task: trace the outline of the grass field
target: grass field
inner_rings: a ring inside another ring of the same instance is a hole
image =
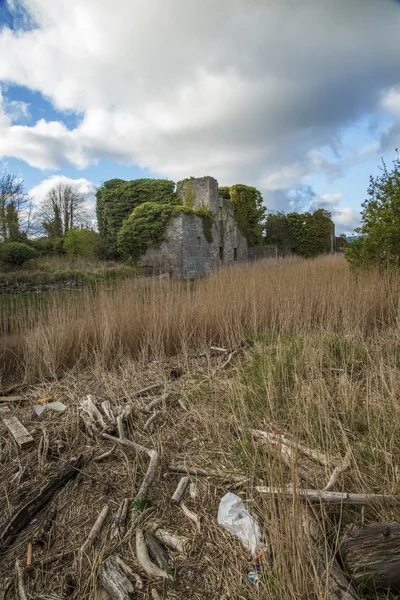
[[[68,404],[66,413],[44,419],[51,447],[61,438],[66,445],[64,460],[80,451],[100,453],[111,448],[111,443],[89,438],[78,422],[77,408],[84,395],[91,393],[115,407],[127,401],[136,407],[126,426],[128,438],[157,449],[162,457],[161,474],[170,463],[182,463],[248,475],[249,484],[235,490],[258,518],[271,547],[271,555],[265,564],[257,587],[246,580],[251,563],[239,543],[216,524],[218,501],[230,487],[214,479],[196,480],[201,499],[187,503],[201,517],[202,529],[196,540],[196,558],[179,559],[176,583],[145,582],[147,595],[154,586],[163,598],[307,599],[325,600],[333,597],[326,574],[347,528],[377,521],[400,519],[400,509],[382,504],[374,507],[316,506],[313,513],[321,525],[326,558],[325,575],[317,567],[308,541],[302,530],[300,497],[275,502],[255,489],[258,483],[280,488],[301,481],[300,462],[295,455],[291,465],[283,464],[264,446],[255,442],[250,430],[280,431],[339,462],[347,456],[351,466],[338,477],[334,490],[351,492],[391,494],[400,492],[400,382],[399,279],[372,271],[354,275],[342,257],[327,257],[309,261],[296,260],[268,261],[221,270],[193,283],[141,280],[118,283],[115,287],[86,289],[76,295],[56,295],[39,310],[32,308],[8,313],[7,335],[3,335],[3,384],[26,380],[28,401],[48,394]],[[60,493],[58,533],[53,552],[60,551],[60,546],[80,546],[106,500],[114,509],[124,497],[133,497],[147,467],[121,450],[119,458],[102,465],[90,462],[80,486]],[[39,577],[35,590],[61,590],[63,573],[69,568],[77,578],[80,598],[97,599],[97,567],[114,550],[107,525],[97,545],[91,549],[82,565],[68,563]],[[11,482],[18,461],[20,471],[30,475],[23,485],[39,480],[47,472],[34,467],[36,449],[20,454],[7,440],[1,452],[0,523],[16,500],[18,491]],[[169,501],[178,479],[160,475],[150,494],[159,519],[182,534],[194,535],[192,526]],[[146,418],[134,391],[159,380],[171,396],[152,434],[143,429]],[[134,516],[130,530],[116,549],[137,572],[133,537],[138,520]],[[37,427],[31,407],[21,404],[16,413],[27,427]],[[318,466],[313,473],[321,490],[331,477],[332,466]],[[224,367],[226,357],[210,354],[210,345],[239,350]],[[371,598],[396,598],[395,592],[373,592]],[[180,369],[182,378],[170,380],[170,369]],[[10,565],[20,551],[21,544],[10,551]]]

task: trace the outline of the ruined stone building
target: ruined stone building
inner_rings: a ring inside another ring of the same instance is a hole
[[[248,246],[246,238],[241,234],[235,221],[233,206],[231,201],[220,196],[218,192],[218,182],[211,177],[185,179],[177,184],[177,192],[182,199],[182,205],[187,204],[187,188],[189,184],[193,208],[205,208],[213,213],[214,221],[212,226],[211,237],[205,235],[203,219],[200,215],[182,213],[171,219],[167,226],[164,240],[158,246],[149,248],[140,258],[140,264],[146,273],[167,273],[173,276],[192,278],[208,273],[212,268],[248,260]]]

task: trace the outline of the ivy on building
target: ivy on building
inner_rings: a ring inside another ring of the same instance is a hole
[[[234,209],[234,216],[239,229],[246,238],[249,246],[261,246],[263,243],[263,231],[265,224],[266,209],[263,203],[263,198],[261,192],[254,187],[241,184],[237,184],[232,186],[223,186],[219,187],[219,195],[226,199],[230,199]]]

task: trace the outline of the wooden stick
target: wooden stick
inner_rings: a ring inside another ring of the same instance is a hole
[[[351,451],[348,451],[343,462],[335,467],[334,471],[332,473],[328,482],[323,491],[330,491],[335,485],[340,475],[341,474],[350,468],[351,460]]]
[[[98,536],[104,523],[109,511],[109,506],[105,505],[102,509],[95,523],[90,531],[88,536],[85,542],[81,548],[82,555],[87,548],[91,546],[94,541]]]
[[[115,451],[117,446],[115,444],[110,450],[94,458],[94,462],[99,462],[113,455]]]
[[[211,346],[210,349],[212,351],[220,353],[227,353],[230,351],[227,349],[215,346]]]
[[[181,500],[190,481],[190,480],[189,476],[185,476],[183,477],[182,477],[172,497],[172,502],[177,503],[178,505]]]
[[[149,577],[159,577],[167,579],[171,579],[170,575],[165,571],[159,568],[158,566],[151,562],[148,551],[144,536],[143,530],[137,528],[136,533],[136,553],[138,562],[145,572]]]
[[[43,469],[47,461],[47,456],[49,445],[49,436],[47,431],[45,427],[42,427],[42,435],[39,443],[38,450],[38,461],[41,468]]]
[[[18,559],[16,559],[15,564],[15,568],[17,579],[17,584],[18,596],[20,600],[28,600],[28,597],[25,589],[23,569]]]
[[[161,411],[154,411],[152,415],[148,418],[144,426],[144,430],[147,431],[147,430],[151,431],[150,426],[151,428],[151,426],[161,413]]]
[[[159,397],[154,399],[149,403],[145,406],[143,410],[146,412],[149,412],[153,410],[155,406],[167,400],[169,396],[168,392]]]
[[[283,496],[290,497],[297,496],[301,499],[305,499],[312,503],[315,502],[324,502],[328,504],[343,504],[362,505],[366,504],[373,505],[378,505],[382,504],[395,505],[400,504],[400,495],[364,494],[328,491],[322,491],[311,489],[307,489],[279,488],[277,489],[265,486],[256,486],[256,489],[259,493],[274,496],[275,500]]]
[[[201,530],[201,526],[199,517],[193,512],[189,510],[183,502],[181,502],[180,507],[182,511],[189,519],[195,523],[197,531],[200,532]]]
[[[120,439],[125,439],[126,437],[125,429],[124,428],[123,417],[122,415],[118,415],[117,418],[117,422],[118,434]]]
[[[55,475],[44,485],[39,486],[39,488],[34,490],[29,496],[29,500],[20,505],[7,521],[0,527],[0,553],[4,551],[14,540],[15,538],[36,515],[51,499],[56,492],[78,474],[80,467],[84,464],[82,455],[77,458],[72,458],[65,468]]]
[[[163,381],[162,383],[159,383],[153,384],[140,390],[137,392],[135,394],[136,397],[143,395],[143,394],[155,389],[156,389],[164,385]]]
[[[136,496],[135,501],[139,501],[146,500],[147,498],[148,491],[156,475],[157,467],[158,469],[159,457],[158,452],[152,449],[149,449],[141,445],[126,439],[120,439],[105,433],[101,434],[104,439],[108,439],[116,443],[130,447],[139,452],[144,452],[149,456],[150,460],[148,468],[140,488]]]
[[[119,555],[115,555],[115,559],[116,561],[122,569],[127,576],[132,582],[135,581],[135,587],[140,590],[144,587],[143,581],[139,574],[135,573],[123,560]]]
[[[152,600],[161,600],[161,598],[158,592],[155,588],[152,588],[151,592]]]
[[[217,470],[209,471],[200,468],[188,467],[184,465],[168,465],[168,471],[172,473],[179,473],[197,476],[208,477],[214,477],[221,478],[225,482],[235,482],[244,484],[248,482],[249,478],[244,475],[236,474],[229,474],[225,472]]]
[[[7,402],[13,402],[28,401],[28,398],[27,398],[20,396],[0,396],[0,403]]]
[[[27,550],[26,567],[26,568],[30,569],[32,567],[32,563],[33,547],[31,540],[30,542],[28,542]]]

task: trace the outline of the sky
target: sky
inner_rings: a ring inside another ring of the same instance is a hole
[[[56,182],[75,182],[93,215],[97,185],[110,178],[166,177],[173,180],[210,175],[222,185],[241,183],[260,188],[268,209],[281,211],[327,209],[332,213],[337,232],[350,234],[359,223],[361,206],[367,195],[369,176],[378,174],[381,157],[390,165],[400,141],[400,2],[393,0],[146,0],[0,0],[0,166],[24,179],[26,190],[37,204]]]

